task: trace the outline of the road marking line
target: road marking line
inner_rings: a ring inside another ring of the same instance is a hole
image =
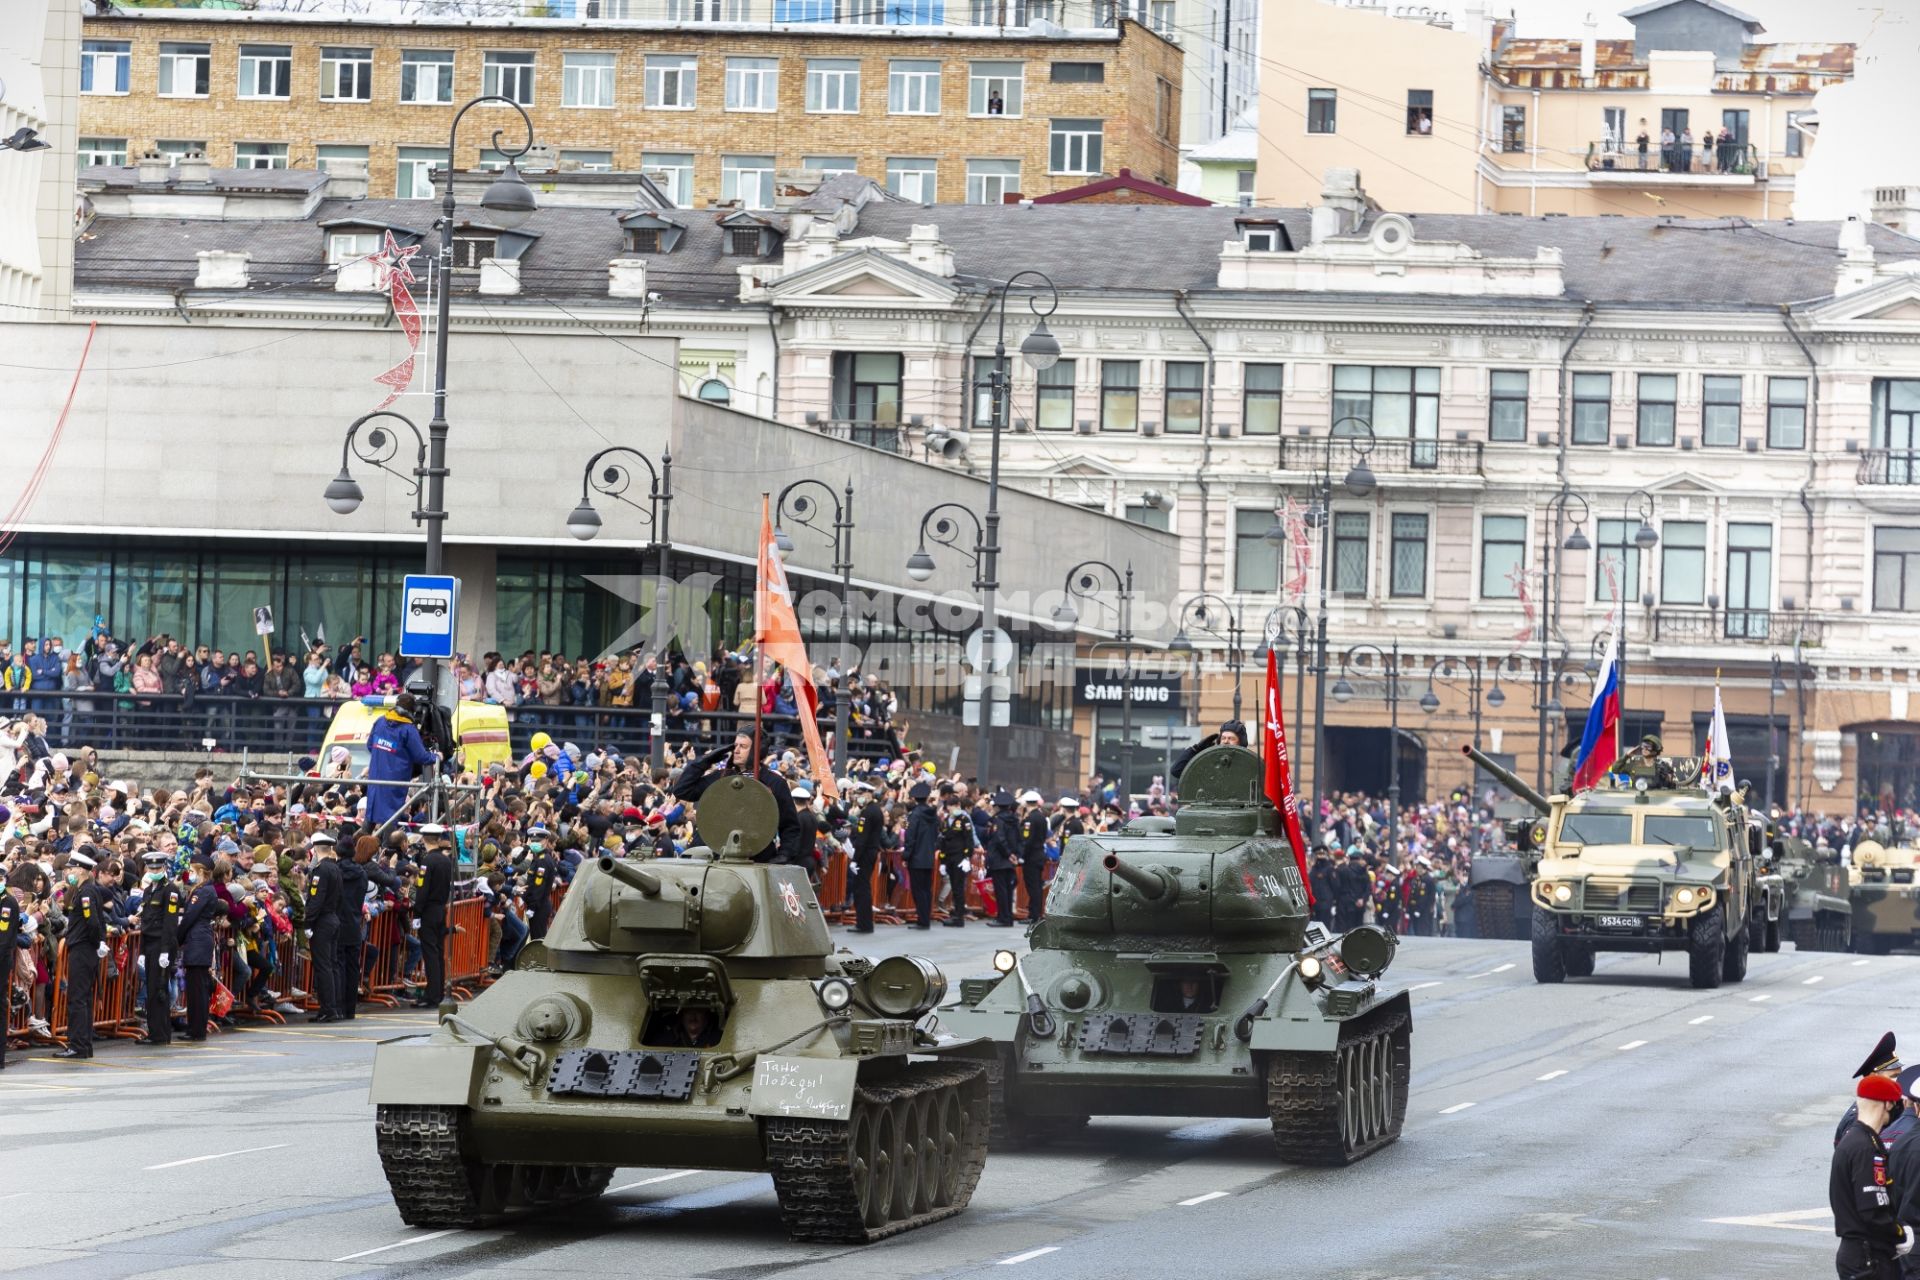
[[[1851,962],[1851,967],[1859,967],[1868,965],[1870,962],[1865,959],[1862,959]]]
[[[1762,994],[1751,998],[1750,1002],[1763,1002],[1768,1001],[1772,998],[1771,994]]]
[[[354,1253],[333,1259],[336,1263],[354,1260],[395,1249],[423,1243],[459,1233],[459,1229],[448,1229],[433,1232]]]
[[[690,1176],[701,1171],[689,1169],[656,1176],[609,1189],[605,1194],[610,1195],[641,1187],[657,1184]]]
[[[1695,1018],[1689,1021],[1688,1025],[1700,1025],[1713,1020],[1714,1015],[1706,1014]]]
[[[1629,1051],[1643,1046],[1649,1042],[1642,1040],[1634,1040],[1622,1045],[1618,1046],[1618,1051]]]
[[[1476,1105],[1474,1102],[1463,1102],[1443,1109],[1438,1114],[1445,1115],[1454,1114],[1463,1111]]]
[[[1824,1234],[1831,1230],[1831,1211],[1827,1209],[1815,1209],[1736,1217],[1709,1219],[1710,1223],[1820,1232]],[[1817,1222],[1821,1225],[1807,1225]]]
[[[25,1081],[0,1081],[0,1092],[18,1089],[25,1089],[64,1092],[89,1092],[93,1090],[89,1087],[54,1084],[49,1083],[45,1084]]]
[[[1048,1246],[1035,1249],[1000,1260],[998,1265],[1015,1265],[1059,1250],[1059,1246]]]
[[[1516,966],[1510,962],[1480,973],[1465,975],[1469,980],[1487,976],[1491,976],[1511,970]]]
[[[1814,985],[1824,981],[1823,975],[1815,975],[1805,979],[1803,985]]]
[[[145,1167],[144,1171],[158,1171],[246,1154],[283,1149],[291,1144],[274,1144],[272,1145],[200,1156]]]
[[[1438,986],[1444,984],[1440,981],[1432,981],[1416,984],[1407,989],[1411,992]]]
[[[1549,1072],[1536,1078],[1536,1082],[1547,1082],[1564,1076],[1568,1074],[1567,1070],[1561,1069]]]
[[[1220,1198],[1224,1198],[1231,1194],[1224,1191],[1214,1191],[1202,1195],[1178,1202],[1181,1207],[1190,1207]]]

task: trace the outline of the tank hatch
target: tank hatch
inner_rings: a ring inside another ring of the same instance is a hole
[[[1211,747],[1196,756],[1182,773],[1178,786],[1180,800],[1187,805],[1246,805],[1259,803],[1263,795],[1263,768],[1259,756],[1243,747]]]
[[[771,791],[757,780],[741,776],[727,776],[708,788],[701,796],[698,807],[698,826],[717,857],[732,860],[748,860],[774,840],[778,829],[779,809]]]

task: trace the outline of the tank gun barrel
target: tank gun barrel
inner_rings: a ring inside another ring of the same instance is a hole
[[[1128,884],[1147,900],[1155,902],[1171,902],[1171,885],[1165,872],[1155,868],[1142,869],[1131,866],[1112,853],[1107,853],[1103,859],[1103,866],[1113,875]]]
[[[1551,807],[1547,799],[1511,771],[1502,766],[1471,745],[1463,745],[1462,751],[1480,767],[1542,815],[1550,813]]]
[[[630,862],[619,860],[609,856],[601,856],[598,861],[599,869],[648,897],[658,896],[662,890],[662,882],[658,876]]]

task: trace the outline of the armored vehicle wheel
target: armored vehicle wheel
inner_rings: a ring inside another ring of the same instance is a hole
[[[1719,909],[1696,915],[1690,924],[1688,946],[1690,982],[1693,987],[1699,989],[1717,988],[1722,982],[1726,965],[1727,942],[1723,917]]]
[[[1778,953],[1781,949],[1781,922],[1777,920],[1768,920],[1764,928],[1764,941],[1762,950],[1768,953]]]
[[[867,1243],[956,1214],[967,1207],[987,1154],[988,1104],[985,1072],[982,1064],[948,1061],[910,1064],[859,1081],[849,1121],[768,1117],[762,1128],[767,1157],[786,1228],[792,1239]]]
[[[1537,983],[1552,984],[1563,982],[1568,975],[1569,970],[1553,914],[1536,906],[1533,914],[1531,936],[1533,972]]]
[[[1411,1012],[1402,997],[1342,1025],[1336,1052],[1275,1052],[1266,1061],[1267,1102],[1276,1143],[1281,1159],[1298,1164],[1348,1165],[1398,1138],[1406,1113],[1410,1067]]]
[[[494,1222],[516,1209],[550,1206],[596,1197],[608,1186],[613,1170],[594,1166],[558,1166],[479,1162],[465,1157],[461,1129],[462,1108],[437,1106],[378,1106],[376,1110],[376,1147],[402,1220],[410,1225],[468,1227]]]
[[[1476,918],[1480,938],[1491,940],[1511,939],[1517,937],[1514,922],[1515,914],[1513,885],[1502,882],[1490,882],[1474,888]]]
[[[1753,927],[1750,923],[1734,937],[1726,941],[1724,949],[1723,977],[1726,982],[1735,983],[1743,981],[1747,975],[1749,956],[1753,933]]]
[[[1595,971],[1596,953],[1591,944],[1562,941],[1562,952],[1566,975],[1573,978],[1584,978],[1591,977]]]

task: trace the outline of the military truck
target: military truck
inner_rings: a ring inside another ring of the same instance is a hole
[[[1531,932],[1533,969],[1537,982],[1553,983],[1594,974],[1596,951],[1687,952],[1690,982],[1699,989],[1745,979],[1749,954],[1778,923],[1779,900],[1758,885],[1759,843],[1742,807],[1729,796],[1711,797],[1695,786],[1653,790],[1642,777],[1629,787],[1615,782],[1552,801],[1530,891],[1534,910]],[[1698,777],[1693,761],[1672,761],[1675,777]]]
[[[931,962],[905,955],[874,962],[834,948],[804,870],[751,861],[776,832],[777,812],[771,792],[750,778],[727,778],[702,796],[700,827],[721,844],[680,859],[634,863],[605,856],[583,864],[544,941],[527,944],[509,972],[465,1007],[443,1007],[434,1032],[380,1044],[371,1084],[378,1152],[402,1219],[412,1225],[466,1227],[497,1221],[512,1211],[597,1196],[616,1167],[671,1165],[771,1173],[785,1226],[794,1239],[867,1242],[956,1214],[967,1205],[985,1161],[989,1117],[985,1067],[977,1060],[945,1056],[957,1043],[935,1033],[927,1016],[945,996],[945,979]]]
[[[1920,849],[1915,848],[1909,835],[1883,827],[1875,830],[1876,838],[1863,841],[1853,849],[1849,878],[1853,950],[1866,954],[1885,955],[1895,946],[1910,946],[1920,939],[1920,884],[1916,884],[1916,868],[1920,861]]]
[[[1477,852],[1470,863],[1468,884],[1477,936],[1483,939],[1519,939],[1529,936],[1533,913],[1529,890],[1546,828],[1543,822],[1554,812],[1554,802],[1531,787],[1519,777],[1471,745],[1461,748],[1464,754],[1527,805],[1531,813],[1503,822],[1507,850]]]
[[[1411,1013],[1407,994],[1380,985],[1398,943],[1390,932],[1366,925],[1336,937],[1310,918],[1308,893],[1275,809],[1264,799],[1259,756],[1231,745],[1203,750],[1181,775],[1181,808],[1173,819],[1139,819],[1118,833],[1075,836],[1067,843],[1028,954],[999,953],[993,974],[962,979],[959,1002],[941,1012],[942,1026],[961,1037],[985,1037],[995,1146],[1013,1146],[1059,1136],[1098,1114],[1268,1118],[1281,1159],[1305,1164],[1349,1164],[1395,1140],[1402,1130],[1409,1086]]]

